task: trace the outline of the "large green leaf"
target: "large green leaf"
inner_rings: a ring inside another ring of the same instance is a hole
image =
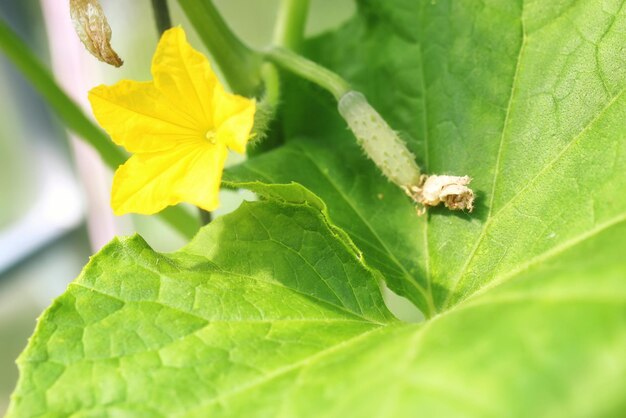
[[[319,209],[304,203],[292,204],[275,200],[244,205],[233,214],[217,219],[182,250],[170,255],[155,254],[140,237],[113,241],[94,257],[81,275],[44,315],[27,349],[18,360],[22,375],[8,416],[207,416],[229,406],[230,401],[266,385],[278,391],[292,384],[300,372],[318,361],[379,331],[383,327],[398,324],[384,306],[376,281],[344,234],[328,224]]]
[[[214,221],[186,248],[169,256],[155,253],[138,237],[114,241],[93,258],[82,274],[43,316],[29,346],[19,359],[21,378],[7,417],[104,417],[278,417],[462,416],[467,417],[620,417],[626,410],[626,363],[626,289],[623,283],[623,269],[612,262],[626,245],[626,226],[612,232],[607,230],[549,262],[531,268],[516,280],[472,299],[422,324],[403,324],[392,319],[383,304],[374,278],[349,240],[326,220],[319,208],[305,203],[306,192],[294,186],[265,191],[257,185],[252,187],[273,199],[247,204],[234,213]],[[609,243],[607,252],[592,251],[595,247]]]
[[[414,301],[428,316],[448,309],[475,292],[515,277],[525,268],[551,258],[605,230],[615,228],[626,219],[626,174],[626,96],[626,57],[624,50],[626,15],[622,1],[451,1],[380,0],[360,2],[360,15],[342,29],[317,39],[308,46],[311,56],[342,74],[364,93],[408,143],[427,173],[470,175],[478,195],[478,209],[471,214],[435,209],[422,219],[414,215],[409,199],[398,189],[387,183],[353,145],[354,140],[346,131],[330,98],[301,89],[287,88],[285,129],[292,138],[306,137],[238,167],[229,174],[230,181],[300,182],[328,203],[331,218],[351,235],[371,265],[381,271],[392,289]]]
[[[620,2],[578,1],[362,0],[358,15],[341,29],[308,43],[309,55],[340,73],[362,91],[408,142],[427,172],[469,174],[480,197],[474,214],[454,214],[438,208],[421,218],[401,191],[384,180],[356,146],[329,97],[298,82],[284,87],[282,128],[288,141],[283,147],[254,158],[227,174],[228,185],[250,188],[264,197],[209,225],[187,248],[170,255],[155,254],[138,238],[112,243],[93,259],[82,275],[46,313],[20,361],[22,376],[8,416],[327,417],[622,417],[626,415],[626,206],[626,101],[625,10]],[[378,277],[419,306],[429,318],[421,324],[404,324],[389,317],[375,284]]]

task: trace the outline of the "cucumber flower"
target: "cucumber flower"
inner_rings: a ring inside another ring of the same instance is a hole
[[[210,212],[219,206],[218,195],[222,173],[229,148],[243,154],[254,122],[255,100],[227,93],[204,56],[189,45],[182,27],[167,30],[161,38],[154,56],[151,70],[154,80],[149,82],[123,80],[112,86],[98,86],[89,92],[89,99],[96,119],[116,143],[133,154],[114,174],[111,204],[116,215],[128,213],[153,214],[171,205],[186,201]]]

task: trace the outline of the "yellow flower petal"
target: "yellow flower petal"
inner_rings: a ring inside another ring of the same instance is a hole
[[[112,191],[111,204],[116,215],[128,213],[153,214],[169,206],[185,201],[209,211],[215,210],[219,205],[218,193],[223,169],[227,154],[226,146],[208,144],[203,146],[184,144],[172,150],[155,153],[134,155],[115,172]]]
[[[182,28],[174,28],[165,32],[160,41],[153,59],[152,70],[155,81],[146,83],[122,81],[113,86],[101,86],[92,90],[89,96],[96,118],[117,143],[135,154],[118,169],[114,177],[111,204],[116,214],[134,213],[151,214],[184,201],[210,211],[219,206],[218,193],[228,148],[243,153],[253,125],[256,105],[253,100],[227,93],[213,72],[207,59],[188,44]]]
[[[89,92],[89,99],[95,116],[100,125],[107,131],[115,143],[124,147],[131,152],[153,152],[174,148],[178,143],[199,137],[201,131],[186,116],[171,106],[154,87],[152,82],[139,82],[124,80],[112,86],[100,86],[93,89]]]
[[[156,88],[165,95],[172,106],[184,110],[197,122],[197,126],[202,126],[205,130],[215,126],[212,120],[211,103],[214,88],[219,82],[206,57],[191,47],[186,39],[185,33],[181,27],[175,27],[164,32],[159,43],[152,62],[152,72]]]
[[[223,86],[219,85],[215,89],[213,99],[213,107],[214,111],[213,116],[215,123],[218,141],[225,144],[231,149],[242,154],[245,153],[246,145],[250,137],[250,134],[254,124],[254,116],[256,108],[256,101],[243,97],[225,92]]]

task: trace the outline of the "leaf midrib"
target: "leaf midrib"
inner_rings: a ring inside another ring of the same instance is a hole
[[[519,81],[519,75],[522,59],[527,41],[527,35],[524,20],[524,9],[525,1],[522,0],[521,4],[520,21],[522,38],[517,56],[515,69],[511,83],[511,87],[502,129],[499,142],[494,173],[492,183],[490,200],[488,206],[487,220],[476,241],[460,272],[450,284],[450,290],[447,294],[441,306],[442,311],[447,309],[450,299],[456,290],[472,259],[482,239],[485,234],[491,218],[492,218],[493,208],[500,170],[501,159],[503,152],[505,138],[510,118],[511,110],[513,106],[516,87]]]
[[[424,149],[424,171],[428,172],[430,165],[430,149],[429,140],[430,142],[428,115],[428,106],[426,82],[426,72],[424,62],[424,52],[423,43],[419,41],[418,45],[420,53],[421,86],[422,92],[422,103],[423,109],[422,113],[423,123]],[[437,312],[434,300],[431,272],[431,259],[429,217],[428,212],[423,219],[424,250],[425,254],[425,276],[427,284],[428,299],[427,300],[429,312],[423,312],[425,317],[429,318]],[[423,20],[425,2],[421,2],[420,7],[421,20]]]

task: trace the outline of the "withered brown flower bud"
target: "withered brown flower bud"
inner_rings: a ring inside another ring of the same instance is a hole
[[[421,205],[418,213],[423,214],[427,206],[436,206],[441,203],[451,210],[466,210],[472,213],[475,196],[473,192],[468,186],[472,179],[467,176],[432,175],[430,176],[422,175],[418,185],[405,188],[406,193],[417,203]]]
[[[73,24],[76,32],[82,42],[90,53],[100,60],[116,67],[120,67],[123,64],[122,60],[112,48],[110,42],[112,33],[106,17],[98,0],[70,0],[70,11]]]

